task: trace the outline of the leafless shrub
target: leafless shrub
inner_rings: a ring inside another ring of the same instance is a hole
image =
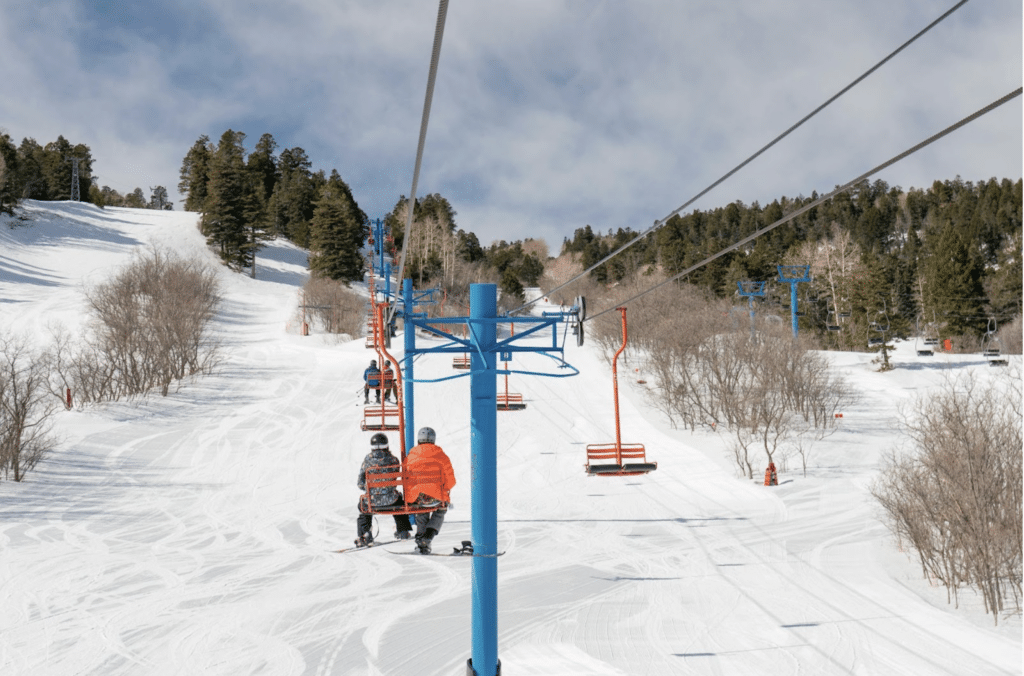
[[[1002,349],[1007,354],[1020,355],[1024,346],[1024,334],[1022,334],[1022,320],[1019,315],[1006,325],[1000,327],[998,333]]]
[[[94,402],[137,396],[156,388],[166,397],[172,384],[190,376],[211,372],[217,361],[217,345],[210,337],[208,329],[220,300],[214,271],[195,261],[183,260],[173,253],[153,249],[123,269],[111,279],[86,293],[93,316],[82,345],[76,345],[60,330],[54,331],[54,343],[48,355],[55,374],[49,388],[57,395],[65,387],[71,387],[78,402]]]
[[[6,478],[20,482],[52,446],[54,442],[51,433],[51,417],[58,407],[48,393],[46,363],[42,356],[32,350],[26,338],[0,335],[0,469]]]
[[[1012,607],[1015,613],[1021,612],[1022,486],[1021,383],[1019,373],[1011,373],[1000,383],[983,386],[969,373],[947,381],[942,392],[918,400],[910,412],[903,412],[902,427],[913,448],[905,455],[893,452],[871,490],[883,509],[888,526],[900,542],[911,545],[918,555],[924,574],[946,586],[948,599],[958,605],[960,587],[969,586],[982,595],[986,611],[993,614],[995,622]]]
[[[365,298],[356,295],[342,283],[325,277],[312,276],[303,287],[303,307],[299,307],[303,315],[302,321],[307,321],[313,324],[320,330],[326,333],[358,336],[362,335],[367,322],[368,312]]]
[[[753,333],[746,312],[691,287],[669,284],[631,302],[628,311],[628,344],[625,361],[640,361],[650,384],[651,403],[675,423],[694,430],[702,426],[732,434],[734,455],[741,472],[752,479],[754,462],[751,454],[763,452],[769,462],[775,462],[777,452],[799,451],[806,474],[807,458],[812,444],[835,430],[835,412],[852,402],[853,392],[831,368],[824,354],[811,350],[811,344],[793,339],[787,326],[760,322]],[[609,357],[621,344],[620,313],[606,313],[594,317],[589,335],[601,345]],[[630,287],[611,290],[625,299],[637,295]],[[651,279],[636,281],[649,287]],[[614,306],[614,295],[607,304]]]

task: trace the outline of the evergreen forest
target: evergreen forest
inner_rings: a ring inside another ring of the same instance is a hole
[[[736,306],[746,309],[746,299],[740,296],[738,282],[766,282],[765,296],[755,300],[755,311],[784,317],[790,314],[791,285],[778,282],[778,266],[809,266],[810,283],[797,284],[799,329],[811,331],[823,339],[825,346],[846,349],[863,348],[879,326],[889,326],[886,338],[933,334],[937,337],[974,341],[1022,316],[1022,182],[1007,179],[972,182],[957,179],[934,182],[930,188],[905,190],[876,181],[838,195],[754,240],[747,247],[725,254],[682,278],[714,298],[736,298]],[[780,198],[767,205],[734,202],[723,207],[676,216],[619,255],[596,268],[590,275],[602,285],[616,285],[641,274],[674,276],[820,197],[815,192],[808,198]],[[564,240],[562,247],[587,269],[640,234],[625,228],[602,235],[586,225]]]
[[[753,301],[755,313],[789,320],[792,285],[780,282],[778,266],[806,266],[811,281],[796,285],[799,329],[816,335],[824,348],[861,350],[882,326],[890,339],[926,335],[957,340],[966,347],[1022,317],[1023,181],[991,178],[974,182],[957,178],[907,190],[880,181],[865,182],[814,207],[738,249],[718,257],[679,280],[717,299],[733,299],[738,314],[748,308],[740,283],[765,282],[765,294]],[[257,252],[267,240],[280,236],[309,251],[309,266],[314,275],[346,283],[363,278],[363,252],[371,223],[338,171],[315,170],[302,147],[279,149],[272,135],[263,134],[250,152],[245,147],[246,133],[228,129],[215,143],[202,134],[183,157],[178,188],[185,210],[201,212],[200,227],[212,248],[234,269],[253,269]],[[415,200],[412,234],[406,238],[408,200],[401,195],[384,219],[397,251],[405,251],[406,274],[421,288],[442,287],[457,304],[466,300],[471,282],[498,283],[506,310],[522,304],[525,288],[550,284],[544,270],[553,261],[544,240],[497,241],[484,246],[475,233],[458,228],[455,209],[446,197],[433,192]],[[819,198],[816,192],[809,197],[779,198],[766,205],[737,201],[719,208],[678,215],[590,273],[588,282],[607,289],[627,284],[639,289],[682,272]],[[68,200],[72,195],[73,163],[77,161],[79,198],[101,206],[172,209],[165,186],[151,187],[148,200],[140,187],[124,194],[95,182],[90,147],[64,138],[42,145],[27,137],[17,146],[8,134],[0,133],[0,211],[11,213],[19,199]],[[559,256],[581,270],[590,268],[640,235],[627,227],[602,234],[586,224],[564,239]]]

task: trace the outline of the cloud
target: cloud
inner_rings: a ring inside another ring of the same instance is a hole
[[[450,5],[418,193],[440,192],[454,203],[460,228],[476,232],[483,242],[532,236],[556,243],[579,227],[644,229],[710,184],[948,9],[923,1],[681,3],[668,0],[635,3],[525,0],[515,3]],[[59,0],[32,4],[0,0],[1,35],[9,47],[0,66],[0,79],[15,96],[0,101],[0,124],[13,136],[52,140],[58,135],[90,145],[101,182],[123,191],[160,184],[173,190],[183,155],[202,133],[215,139],[228,128],[247,132],[251,147],[263,132],[273,134],[280,148],[302,146],[318,169],[337,168],[371,218],[387,213],[411,184],[437,6],[425,2],[323,3],[317,0],[168,2],[156,6],[106,5]],[[704,208],[826,191],[874,166],[1021,85],[1021,6],[1019,2],[970,2],[826,110],[691,207]],[[880,175],[891,184],[922,186],[947,178],[1021,177],[1022,109],[1019,99]]]

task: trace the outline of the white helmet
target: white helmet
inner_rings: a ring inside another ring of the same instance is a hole
[[[436,433],[431,427],[422,427],[417,434],[417,443],[426,443],[433,444],[436,439]]]

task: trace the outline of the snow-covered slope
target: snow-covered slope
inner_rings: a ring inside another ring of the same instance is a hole
[[[186,385],[170,396],[59,413],[60,445],[20,484],[0,484],[0,674],[463,674],[471,649],[471,568],[468,560],[391,555],[413,546],[406,543],[339,555],[355,534],[357,470],[371,434],[361,431],[361,372],[370,356],[361,339],[345,344],[291,330],[305,272],[305,253],[278,241],[261,254],[256,280],[221,269],[225,302],[216,324],[226,358],[218,374]],[[865,354],[835,354],[836,365],[863,396],[844,416],[841,430],[814,449],[808,478],[790,470],[773,489],[737,477],[720,436],[672,430],[646,405],[640,385],[622,388],[623,441],[644,443],[659,471],[640,478],[585,477],[585,445],[614,440],[610,372],[593,347],[567,347],[567,359],[582,372],[574,378],[512,377],[511,389],[526,395],[526,411],[499,414],[499,570],[499,651],[503,674],[1021,674],[1021,623],[1016,617],[996,628],[970,597],[960,611],[946,605],[944,591],[928,586],[913,559],[895,550],[867,491],[881,455],[899,441],[892,426],[898,405],[937,386],[948,372],[970,368],[986,379],[998,375],[979,357],[938,355],[924,362],[906,344],[897,351],[895,372],[878,374]],[[24,227],[0,227],[0,326],[44,337],[49,322],[82,325],[85,290],[147,246],[160,245],[210,259],[192,214],[28,202]],[[470,537],[469,384],[466,378],[417,386],[416,424],[433,426],[456,467],[455,505],[434,545],[439,550]],[[452,375],[450,360],[425,356],[416,363],[418,378]],[[549,365],[523,357],[521,367],[549,370]],[[382,518],[376,524],[385,536],[394,526]]]

